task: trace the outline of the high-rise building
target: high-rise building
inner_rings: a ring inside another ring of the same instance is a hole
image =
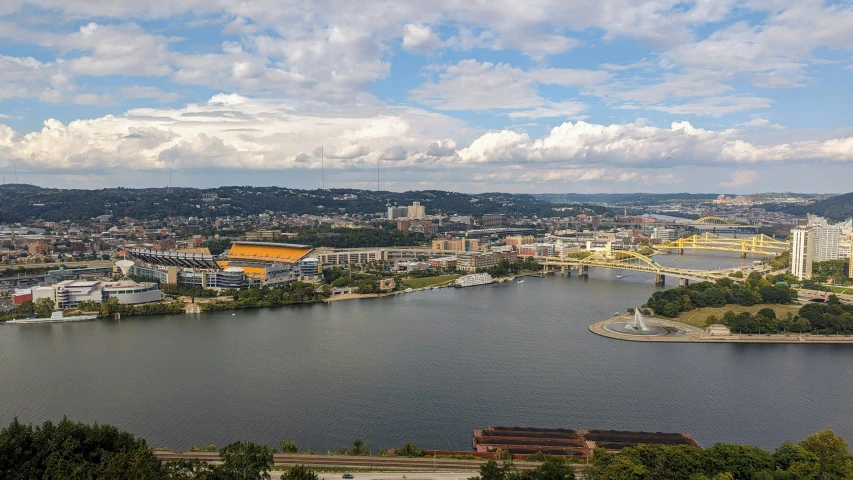
[[[419,220],[424,219],[426,215],[425,212],[425,207],[421,205],[419,201],[414,201],[412,206],[408,207],[407,218],[414,220]]]
[[[848,267],[848,278],[853,278],[853,241],[851,241],[850,250],[848,257],[849,258]]]
[[[833,225],[827,226],[813,227],[815,240],[813,253],[814,261],[821,262],[831,260],[837,260],[839,257],[839,248],[840,228]]]
[[[791,274],[802,280],[811,278],[814,246],[814,232],[809,225],[796,227],[790,231],[791,245]]]
[[[515,250],[522,245],[527,245],[535,243],[535,237],[530,235],[516,235],[514,236],[506,236],[505,243],[507,246],[516,247]]]
[[[404,206],[404,207],[393,206],[393,207],[389,206],[387,210],[387,218],[390,220],[394,220],[400,218],[406,218],[408,215],[408,208]]]
[[[831,260],[836,260],[841,257],[839,249],[839,242],[841,235],[841,229],[840,225],[830,225],[826,219],[817,215],[807,214],[806,225],[812,229],[814,240],[812,249],[813,261],[820,262]]]

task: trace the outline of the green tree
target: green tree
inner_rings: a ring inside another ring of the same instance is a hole
[[[847,442],[841,436],[836,436],[832,430],[824,430],[808,437],[800,442],[799,445],[808,452],[814,454],[818,459],[819,471],[818,476],[822,479],[848,478],[844,475],[852,473],[850,470],[850,463],[851,459]]]
[[[220,456],[223,462],[217,469],[228,479],[239,480],[267,480],[271,478],[269,472],[273,464],[273,456],[271,450],[266,445],[249,442],[234,442],[220,449]]]
[[[781,446],[777,448],[773,455],[777,470],[777,477],[788,479],[809,480],[816,479],[820,471],[820,460],[814,453],[810,452],[801,446],[788,442],[784,442]]]
[[[306,466],[304,465],[296,465],[288,469],[285,472],[280,478],[283,480],[318,480],[317,474]]]
[[[423,451],[419,449],[413,444],[409,442],[405,442],[403,448],[399,451],[398,455],[408,457],[420,457],[424,456]]]
[[[47,318],[51,316],[55,305],[54,300],[50,298],[40,298],[35,301],[34,306],[34,311],[39,317],[43,318]]]
[[[280,443],[282,453],[289,454],[294,454],[298,452],[298,447],[295,441],[286,440],[282,440]]]

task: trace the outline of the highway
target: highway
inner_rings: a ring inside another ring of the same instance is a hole
[[[92,267],[90,268],[99,267],[106,267],[114,264],[116,260],[93,260],[91,261],[75,261],[59,263],[40,263],[26,264],[4,265],[0,265],[0,272],[10,268],[16,268],[20,267],[29,268],[45,268],[58,269],[62,267],[69,269],[79,266]]]

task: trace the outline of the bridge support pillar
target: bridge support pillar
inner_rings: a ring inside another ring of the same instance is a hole
[[[561,275],[562,275],[566,274],[567,270],[567,267],[565,266],[561,266],[560,269],[561,269],[560,271]]]
[[[743,252],[740,254],[740,258],[746,258],[746,254],[747,256],[746,252]]]
[[[684,254],[684,249],[682,248],[680,249],[679,250],[679,254],[682,255]]]
[[[656,274],[655,284],[658,285],[664,285],[665,283],[665,275],[661,274]]]
[[[578,267],[578,275],[585,278],[588,277],[588,266],[586,265],[582,265]]]
[[[682,286],[688,286],[689,284],[689,279],[685,278],[679,278],[679,285]]]

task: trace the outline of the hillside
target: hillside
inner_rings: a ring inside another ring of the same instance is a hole
[[[338,213],[367,215],[385,212],[388,205],[411,205],[413,201],[420,201],[431,215],[437,213],[481,216],[486,213],[502,213],[512,216],[566,216],[581,213],[602,213],[607,210],[603,207],[557,204],[538,199],[532,195],[497,193],[488,193],[473,195],[441,191],[379,192],[353,189],[301,190],[273,187],[240,187],[234,186],[205,189],[173,188],[78,190],[50,189],[31,186],[8,185],[0,187],[0,222],[22,222],[32,218],[50,221],[70,220],[75,221],[87,220],[104,214],[141,219],[153,219],[179,216],[209,218],[227,216],[243,216],[268,212],[292,214],[329,214]],[[558,212],[554,208],[571,207]]]
[[[809,213],[825,217],[831,220],[841,222],[853,216],[853,192],[846,194],[830,197],[810,205],[790,207],[783,209],[786,213],[800,216],[804,216]]]

